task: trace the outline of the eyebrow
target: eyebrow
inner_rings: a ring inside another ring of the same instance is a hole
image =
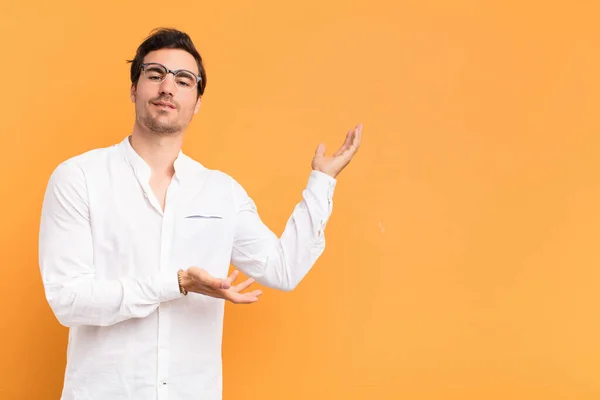
[[[187,72],[193,75],[200,76],[197,74],[193,73],[193,72],[186,69],[178,69],[180,70],[175,70],[173,71],[183,72]]]
[[[199,77],[200,77],[200,75],[199,73],[195,73],[192,71],[185,68],[175,69],[170,68],[162,63],[149,61],[144,64],[156,64],[150,66],[151,67],[155,66],[157,64],[159,65],[163,65],[167,68],[171,70],[176,72],[179,71],[183,71],[188,72]]]

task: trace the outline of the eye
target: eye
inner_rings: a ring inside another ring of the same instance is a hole
[[[149,80],[155,82],[159,82],[165,79],[166,72],[164,69],[157,65],[149,65],[145,68],[144,73],[145,77]]]
[[[175,78],[176,82],[178,86],[179,87],[183,89],[188,89],[192,88],[195,84],[196,81],[195,76],[185,71],[181,71],[179,72],[178,72]]]

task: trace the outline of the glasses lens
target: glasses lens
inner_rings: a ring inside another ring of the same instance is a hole
[[[160,65],[156,64],[149,64],[145,67],[144,71],[146,78],[154,82],[162,82],[165,78],[167,73],[165,69],[165,68]]]
[[[175,77],[175,81],[178,87],[184,90],[189,90],[193,89],[196,85],[197,81],[195,75],[189,72],[185,71],[179,71]]]

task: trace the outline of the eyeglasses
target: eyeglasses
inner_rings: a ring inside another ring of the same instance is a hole
[[[176,87],[185,91],[193,90],[202,79],[202,78],[191,72],[183,69],[171,70],[159,63],[147,63],[140,65],[146,79],[153,83],[158,84],[164,82],[169,72],[173,74]]]

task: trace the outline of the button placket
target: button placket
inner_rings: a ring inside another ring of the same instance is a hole
[[[171,315],[169,302],[159,304],[158,313],[158,376],[159,400],[164,400],[168,399],[168,384],[170,360],[170,321]],[[166,270],[170,270],[169,262],[170,258],[172,237],[173,237],[175,207],[173,205],[175,200],[174,196],[177,185],[173,180],[167,189],[165,201],[165,209],[163,215],[161,234],[160,263],[159,269],[161,273]]]

